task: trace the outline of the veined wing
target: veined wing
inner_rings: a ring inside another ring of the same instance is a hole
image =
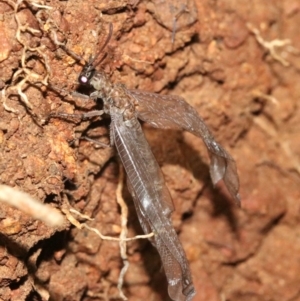
[[[194,287],[191,281],[185,288],[182,282],[184,278],[191,279],[190,275],[186,276],[183,276],[181,267],[179,263],[173,255],[167,248],[164,243],[158,235],[154,235],[156,236],[150,238],[150,240],[153,245],[159,252],[163,265],[164,269],[168,282],[168,293],[172,300],[181,301],[187,301],[191,300],[194,295]],[[129,182],[128,183],[128,187],[131,194],[134,200],[137,214],[141,225],[143,230],[145,234],[149,234],[154,231],[149,224],[146,218],[143,214],[139,204],[138,200],[135,195],[134,191]]]
[[[185,253],[170,220],[170,201],[167,203],[162,200],[166,198],[164,195],[167,190],[157,163],[145,138],[138,120],[134,118],[124,122],[121,110],[111,106],[110,114],[112,119],[111,126],[111,130],[115,144],[127,174],[128,183],[129,188],[132,194],[137,212],[141,225],[146,233],[154,232],[155,236],[151,241],[157,249],[161,257],[165,270],[169,286],[169,293],[173,300],[188,301],[193,297],[194,291],[189,268]]]
[[[111,117],[112,121],[111,126],[111,135],[113,139],[118,138],[118,143],[123,143],[123,146],[113,141],[117,148],[125,168],[126,168],[122,155],[126,151],[125,144],[130,149],[132,157],[131,159],[133,164],[132,168],[146,167],[146,172],[141,172],[142,177],[139,181],[144,181],[144,185],[148,188],[150,186],[154,194],[153,196],[153,200],[158,202],[162,208],[162,213],[169,218],[174,209],[173,201],[165,183],[163,175],[159,166],[143,134],[140,124],[136,118],[126,124],[123,120],[123,118],[117,108],[111,108]],[[121,141],[122,136],[125,138]],[[141,162],[136,161],[141,159]]]
[[[172,300],[181,301],[190,301],[195,294],[194,286],[191,280],[191,275],[182,275],[182,269],[180,264],[166,246],[161,238],[157,235],[149,239],[153,245],[159,252],[163,265],[166,275],[168,283],[168,293]],[[128,188],[133,198],[135,205],[137,214],[142,228],[145,234],[149,234],[154,231],[149,224],[146,218],[143,214],[139,203],[131,184],[127,181]],[[187,284],[185,286],[183,282]]]
[[[190,132],[199,137],[203,140],[208,150],[211,159],[210,170],[211,177],[214,185],[218,182],[223,179],[228,190],[237,203],[240,204],[240,197],[238,192],[239,188],[239,179],[237,173],[235,161],[223,147],[215,141],[214,137],[210,132],[202,118],[198,114],[196,110],[185,101],[182,97],[171,95],[161,95],[153,93],[136,90],[128,90],[128,92],[136,101],[138,105],[136,108],[138,118],[158,128],[171,129],[183,129]]]

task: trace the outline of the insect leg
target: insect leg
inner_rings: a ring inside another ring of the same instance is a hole
[[[82,139],[83,139],[93,143],[100,146],[104,148],[108,148],[112,146],[109,144],[103,143],[99,141],[95,140],[85,136],[82,137],[79,138]]]
[[[59,113],[50,113],[47,119],[55,118],[56,117],[64,119],[78,119],[79,121],[82,120],[87,119],[98,116],[100,116],[105,112],[102,110],[96,110],[85,113],[77,114]]]

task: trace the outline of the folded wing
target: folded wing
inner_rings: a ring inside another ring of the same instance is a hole
[[[239,181],[235,161],[223,147],[217,143],[204,122],[195,109],[191,106],[182,98],[178,96],[168,95],[162,95],[136,90],[128,90],[128,92],[135,100],[137,104],[136,110],[138,115],[138,118],[158,128],[171,129],[183,129],[190,132],[199,137],[203,140],[208,150],[211,159],[210,170],[211,177],[214,185],[221,180],[223,180],[228,190],[237,203],[240,204],[240,197],[238,192],[239,188]]]
[[[172,201],[158,165],[145,138],[137,118],[124,121],[122,113],[118,108],[111,107],[110,115],[112,120],[111,125],[111,131],[114,142],[127,174],[128,187],[133,197],[138,216],[142,227],[146,234],[152,232],[156,235],[151,239],[152,244],[156,247],[160,255],[167,277],[169,294],[172,299],[178,301],[187,301],[191,300],[195,293],[188,264],[185,253],[170,220],[170,214],[173,209]]]

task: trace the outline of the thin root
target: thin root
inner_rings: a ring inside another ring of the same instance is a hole
[[[264,40],[260,33],[261,32],[250,23],[248,23],[246,24],[249,30],[254,34],[256,39],[258,43],[266,49],[270,54],[273,59],[279,62],[284,66],[286,67],[290,66],[290,63],[284,58],[283,58],[282,54],[278,54],[277,51],[278,48],[282,48],[285,47],[288,52],[290,48],[294,49],[291,45],[291,40],[287,39],[282,40],[276,39],[269,42]],[[291,46],[288,48],[285,46]]]

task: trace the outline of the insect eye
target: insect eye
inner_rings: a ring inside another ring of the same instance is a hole
[[[85,84],[88,83],[89,79],[87,76],[83,75],[81,76],[79,76],[78,80],[81,84]]]
[[[80,84],[88,84],[93,75],[93,71],[87,70],[89,71],[83,71],[79,76],[78,80]]]
[[[92,65],[87,64],[83,69],[78,78],[78,82],[81,84],[89,84],[90,81],[94,74],[94,69]]]

